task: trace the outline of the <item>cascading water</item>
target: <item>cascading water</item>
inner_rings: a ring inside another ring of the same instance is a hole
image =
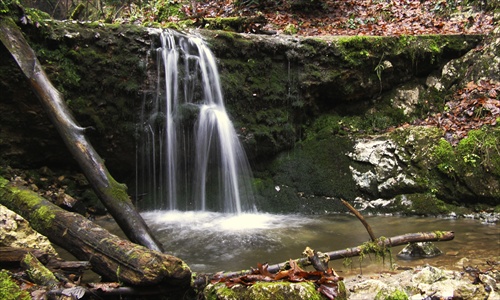
[[[137,165],[137,194],[140,199],[138,206],[149,209],[196,210],[238,213],[254,210],[254,199],[251,186],[251,173],[246,156],[224,106],[219,77],[214,56],[200,38],[168,30],[160,33],[161,45],[156,51],[156,80],[154,93],[144,101],[140,120]]]

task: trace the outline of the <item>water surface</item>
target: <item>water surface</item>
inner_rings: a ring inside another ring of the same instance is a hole
[[[143,217],[164,245],[166,252],[182,259],[196,272],[234,271],[256,267],[258,263],[279,263],[292,258],[299,258],[306,245],[321,252],[327,252],[357,246],[369,240],[369,236],[361,223],[352,215],[278,215],[262,213],[238,215],[206,212],[156,211],[143,213]],[[396,255],[404,246],[394,247],[392,253],[392,263],[401,267],[410,267],[427,264],[454,269],[461,268],[459,262],[464,258],[469,259],[468,264],[483,263],[487,260],[500,260],[500,231],[498,225],[485,225],[474,219],[454,219],[419,217],[370,216],[365,218],[377,236],[390,237],[410,233],[429,231],[455,231],[455,240],[435,243],[445,253],[439,257],[410,261],[397,259]],[[373,257],[369,257],[360,262],[359,258],[353,257],[351,266],[345,267],[343,261],[332,262],[331,266],[344,276],[365,272],[374,272],[390,270],[389,258],[384,263]]]

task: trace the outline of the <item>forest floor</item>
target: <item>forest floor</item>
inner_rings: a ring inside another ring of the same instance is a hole
[[[327,35],[377,35],[381,36],[406,34],[410,35],[421,34],[463,34],[486,33],[491,32],[495,25],[494,10],[491,3],[497,0],[489,1],[489,7],[485,1],[407,0],[290,0],[276,1],[254,0],[235,1],[227,0],[223,1],[209,0],[208,1],[192,2],[188,5],[183,5],[183,11],[188,17],[205,18],[209,17],[260,16],[265,17],[267,23],[258,29],[266,32],[296,34],[304,36]],[[462,4],[471,2],[480,4]]]

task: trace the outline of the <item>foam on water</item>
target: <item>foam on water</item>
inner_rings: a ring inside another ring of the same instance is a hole
[[[248,233],[257,231],[274,230],[285,227],[298,227],[306,223],[310,223],[312,219],[297,215],[282,215],[263,213],[251,213],[231,214],[203,211],[175,211],[152,211],[143,213],[142,215],[148,223],[158,229],[176,226],[187,228],[191,230],[209,230],[217,232],[224,232],[228,234],[242,232]]]

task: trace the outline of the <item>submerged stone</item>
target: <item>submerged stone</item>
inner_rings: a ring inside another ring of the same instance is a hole
[[[435,246],[433,242],[417,242],[415,243],[410,243],[397,254],[399,258],[408,260],[422,258],[429,258],[441,255],[442,251]]]

